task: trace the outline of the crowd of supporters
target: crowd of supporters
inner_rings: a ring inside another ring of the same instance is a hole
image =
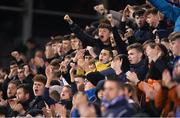
[[[29,50],[26,54],[16,50],[11,53],[12,60],[7,70],[0,68],[0,117],[59,117],[63,118],[70,117],[156,117],[180,117],[180,11],[179,4],[175,4],[166,0],[148,0],[146,4],[133,6],[127,5],[125,9],[120,11],[109,10],[105,8],[103,4],[96,5],[94,9],[99,15],[99,20],[87,25],[85,29],[79,27],[69,15],[64,15],[64,22],[69,24],[69,29],[73,32],[63,36],[59,35],[50,38],[43,50],[35,45],[33,40],[28,40],[27,46]]]

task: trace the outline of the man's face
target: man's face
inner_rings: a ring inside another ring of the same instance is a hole
[[[99,30],[98,34],[100,39],[103,43],[105,43],[109,42],[110,35],[110,31],[106,28],[101,28],[97,29]]]
[[[180,40],[174,40],[176,41],[172,41],[171,44],[171,50],[174,56],[180,56]]]
[[[173,71],[174,78],[178,77],[179,75],[180,77],[180,60],[179,60],[175,63]]]
[[[149,14],[148,16],[147,14],[146,22],[152,27],[157,27],[159,21],[158,16],[158,15]]]
[[[143,16],[135,16],[135,21],[138,26],[139,27],[143,27],[145,23],[145,17]]]
[[[103,49],[100,54],[99,57],[99,61],[104,64],[109,63],[107,62],[111,61],[112,58],[109,51],[104,49]]]
[[[146,55],[149,56],[147,57],[151,59],[157,56],[159,52],[156,47],[154,49],[149,46],[147,46],[146,49]]]
[[[53,49],[55,54],[57,53],[57,44],[59,43],[53,43],[52,46]]]
[[[99,90],[101,91],[98,91],[97,96],[98,94],[98,98],[102,100],[104,95],[104,91],[103,90]]]
[[[64,52],[63,48],[62,43],[58,43],[57,46],[57,53],[60,55],[64,54]]]
[[[33,91],[35,96],[42,96],[44,92],[45,86],[42,82],[35,81],[33,85]]]
[[[29,98],[28,94],[25,93],[23,89],[24,88],[19,88],[18,90],[17,88],[16,96],[17,100],[22,102],[28,100]]]
[[[16,92],[17,88],[15,84],[11,83],[8,85],[7,92],[7,94],[8,98],[12,97],[16,95]]]
[[[45,49],[45,55],[47,59],[52,58],[54,55],[54,48],[53,50],[52,46],[46,46]]]
[[[110,101],[119,96],[119,91],[120,93],[118,86],[116,85],[118,84],[112,81],[106,81],[104,87],[104,97],[109,101]]]
[[[69,89],[70,88],[64,87],[63,88],[61,94],[62,95],[60,95],[62,100],[69,100],[71,97],[71,93]]]
[[[140,62],[142,58],[142,53],[138,51],[135,49],[130,49],[128,52],[128,57],[130,64],[136,64]]]
[[[22,69],[18,69],[18,76],[19,80],[24,80],[25,78],[24,69],[20,68]]]
[[[66,53],[67,52],[71,49],[71,42],[68,40],[63,40],[62,43],[63,49]]]
[[[10,65],[10,71],[12,71],[16,76],[18,73],[18,65],[16,64],[12,64],[14,65]]]
[[[35,57],[43,58],[43,52],[41,51],[36,51],[35,53]]]
[[[73,50],[79,49],[79,46],[80,42],[78,38],[75,38],[71,39],[71,46]]]

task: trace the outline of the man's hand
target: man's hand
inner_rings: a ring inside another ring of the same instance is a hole
[[[153,100],[155,96],[155,92],[153,88],[147,83],[145,82],[143,82],[143,89],[145,94],[147,98],[149,98]]]
[[[67,113],[67,109],[65,108],[66,107],[58,103],[56,103],[55,106],[55,112],[59,114],[60,114],[61,118],[66,118]]]
[[[126,31],[126,33],[124,35],[125,38],[129,38],[129,37],[133,36],[134,32],[132,28],[128,28]]]
[[[30,69],[28,65],[26,65],[22,68],[24,68],[24,75],[27,77],[30,73]]]
[[[43,67],[45,63],[43,59],[38,57],[35,57],[33,61],[34,61],[34,65],[38,66],[39,67]]]
[[[112,27],[116,26],[115,25],[115,20],[113,18],[112,14],[107,14],[106,18],[107,16],[107,21],[108,19]]]
[[[23,106],[19,103],[15,105],[14,105],[12,109],[15,111],[16,111],[22,115],[24,115],[26,111],[24,110]]]
[[[7,100],[5,100],[2,98],[0,98],[0,106],[7,106]]]
[[[133,13],[134,12],[133,7],[129,5],[128,4],[124,10],[123,9],[123,13],[122,20],[120,21],[125,22],[127,18],[128,17],[132,14],[130,13]]]
[[[137,74],[134,72],[130,72],[129,70],[126,74],[127,79],[132,82],[136,85],[137,85],[137,83],[141,80],[138,80]]]
[[[69,15],[65,15],[64,18],[64,20],[68,22],[69,24],[73,24],[73,22],[71,18],[70,19]]]
[[[94,51],[93,47],[89,46],[87,46],[86,50],[88,50],[90,54],[93,58],[96,58],[97,56]]]
[[[103,15],[107,13],[107,11],[104,6],[103,4],[99,4],[99,5],[94,6],[94,10],[101,15]]]
[[[111,67],[116,73],[118,75],[122,73],[121,67],[122,65],[122,61],[124,60],[120,59],[118,58],[120,57],[115,57],[111,63]]]
[[[79,50],[78,50],[73,60],[75,62],[76,62],[80,59],[83,59],[84,57],[85,49],[81,49]]]
[[[74,79],[74,73],[76,69],[76,67],[75,63],[70,63],[71,68],[69,72],[70,74],[71,82],[72,82],[76,81]]]
[[[48,65],[46,68],[45,73],[47,78],[46,87],[49,88],[50,86],[50,84],[53,79],[53,75],[52,66]]]
[[[16,76],[17,74],[17,68],[13,67],[15,68],[11,68],[10,70],[10,74],[9,72],[8,78],[10,79]]]

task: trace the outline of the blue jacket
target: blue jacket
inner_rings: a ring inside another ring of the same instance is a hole
[[[149,0],[150,3],[154,6],[160,11],[168,18],[172,20],[174,23],[175,21],[175,25],[174,32],[180,32],[180,8],[179,8],[175,6],[173,6],[166,1],[164,0]]]
[[[95,92],[96,92],[96,88],[92,88],[94,89],[91,89],[87,91],[85,91],[85,93],[87,96],[89,101],[92,103],[96,101],[96,97]]]

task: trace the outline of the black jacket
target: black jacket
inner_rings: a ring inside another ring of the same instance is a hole
[[[104,45],[102,41],[99,39],[95,39],[95,38],[91,36],[86,33],[81,29],[80,28],[77,24],[74,24],[70,25],[72,32],[74,32],[77,36],[82,42],[84,44],[87,46],[91,46],[96,48],[99,53],[102,49],[107,48],[109,48],[113,50],[114,48],[110,45],[112,44],[106,45]],[[119,53],[124,54],[126,53],[126,47],[127,47],[125,43],[125,42],[122,41],[120,37],[116,28],[117,27],[113,27],[112,29],[114,37],[114,39],[117,45],[116,48]]]

